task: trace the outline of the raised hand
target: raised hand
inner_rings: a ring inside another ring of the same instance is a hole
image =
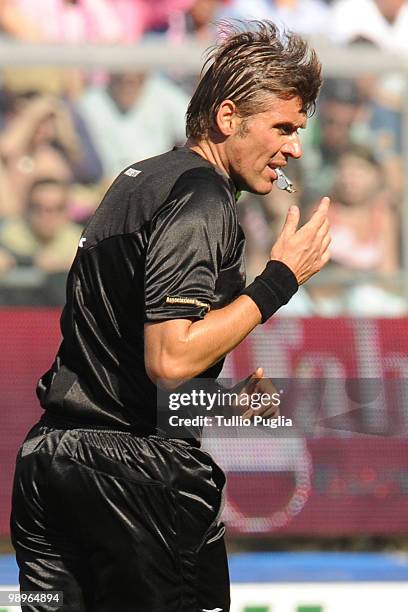
[[[319,271],[330,259],[328,248],[331,241],[329,232],[328,209],[331,201],[328,197],[324,197],[308,222],[298,230],[300,212],[298,206],[290,206],[283,229],[271,251],[271,259],[281,261],[289,267],[295,275],[299,284],[306,282],[311,276]]]
[[[264,401],[269,395],[270,402],[263,401],[261,406],[256,408],[248,407],[242,415],[243,418],[252,419],[254,415],[259,415],[265,417],[277,417],[279,414],[279,405],[277,405],[272,396],[279,395],[276,388],[270,379],[264,377],[264,372],[262,367],[258,367],[253,373],[240,392],[239,397],[245,395],[252,396],[253,394],[257,394],[258,398],[262,395]],[[240,403],[238,399],[238,405]]]

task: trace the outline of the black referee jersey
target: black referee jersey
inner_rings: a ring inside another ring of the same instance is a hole
[[[209,309],[224,307],[240,293],[244,285],[243,251],[244,237],[238,224],[233,183],[210,163],[184,147],[130,166],[115,180],[84,232],[67,282],[67,301],[61,320],[63,340],[52,368],[40,379],[37,390],[45,414],[29,432],[17,455],[12,501],[11,536],[20,570],[19,579],[21,591],[55,591],[63,594],[62,612],[202,612],[206,610],[230,611],[229,576],[221,516],[225,475],[208,454],[199,448],[199,436],[163,436],[158,426],[155,385],[148,378],[144,364],[144,322],[177,318],[202,319]],[[33,603],[28,605],[29,612],[52,612],[53,606]],[[218,377],[222,360],[200,376]]]
[[[134,428],[141,431],[154,432],[156,415],[156,388],[145,372],[143,323],[177,318],[200,319],[211,309],[218,309],[230,303],[246,285],[243,256],[244,236],[237,219],[235,189],[232,181],[216,167],[188,148],[177,148],[162,155],[133,164],[119,175],[110,188],[83,233],[67,282],[67,300],[61,319],[63,340],[51,369],[40,380],[36,392],[47,414],[91,424]],[[200,376],[216,378],[222,369],[223,359]]]

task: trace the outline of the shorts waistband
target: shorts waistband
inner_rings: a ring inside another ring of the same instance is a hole
[[[138,437],[147,437],[160,440],[167,440],[180,443],[198,448],[201,446],[200,441],[193,438],[171,438],[162,436],[154,429],[141,426],[131,426],[127,427],[123,425],[98,424],[80,421],[45,412],[40,419],[39,425],[64,430],[78,429],[90,431],[97,431],[101,432],[105,431],[111,433],[126,433]]]

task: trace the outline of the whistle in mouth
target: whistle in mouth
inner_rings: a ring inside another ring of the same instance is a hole
[[[280,168],[276,168],[275,170],[278,178],[277,179],[277,187],[282,190],[286,190],[289,193],[295,193],[296,191],[297,190],[293,188],[293,183],[291,182]]]

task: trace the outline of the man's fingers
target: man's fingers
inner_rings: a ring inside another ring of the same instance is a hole
[[[324,197],[323,197],[318,206],[315,212],[315,214],[320,214],[327,215],[330,204],[330,198],[326,196]]]
[[[318,243],[323,241],[329,235],[330,225],[328,219],[325,219],[323,223],[319,228],[316,233],[316,240]]]
[[[263,376],[263,368],[258,367],[255,371],[254,371],[250,380],[248,384],[244,389],[245,393],[249,394],[253,392],[258,382]]]
[[[264,372],[262,367],[258,367],[253,373],[249,382],[250,385],[256,384],[260,378],[263,378]]]
[[[329,229],[328,209],[330,205],[330,200],[327,196],[320,201],[319,206],[307,223],[297,231],[300,213],[297,207],[290,206],[283,230],[271,251],[271,259],[279,260],[286,264],[294,273],[299,284],[303,284],[324,265],[321,261],[322,254],[327,253]]]
[[[247,408],[247,409],[242,415],[242,419],[248,419],[252,420],[255,415],[261,416],[265,418],[273,417],[274,418],[278,417],[280,413],[279,407],[275,406],[268,406],[270,407],[265,407],[256,410],[251,408]]]
[[[298,207],[292,204],[289,209],[286,218],[282,231],[284,233],[287,235],[293,235],[296,231],[299,223],[300,217],[300,211]]]
[[[327,264],[331,257],[330,251],[328,250],[326,250],[323,254],[320,259],[320,268],[322,268]]]
[[[328,209],[330,204],[330,198],[324,197],[315,211],[308,222],[304,227],[308,226],[312,227],[316,229],[321,227],[325,222],[327,218]]]
[[[242,414],[242,418],[245,419],[253,419],[251,418],[255,415],[254,410],[253,410],[249,408]]]
[[[264,374],[263,368],[259,367],[252,373],[247,381],[237,393],[249,395],[255,390],[256,386],[261,378],[263,378]]]
[[[320,256],[322,256],[328,248],[331,242],[331,238],[328,234],[327,236],[325,236],[322,242],[320,250]]]
[[[280,411],[279,407],[273,406],[266,408],[266,410],[261,413],[261,416],[265,418],[271,417],[276,418],[279,416],[280,412]]]
[[[248,377],[234,386],[230,390],[239,395],[237,396],[246,395],[250,395],[254,392],[257,385],[262,377],[263,379],[264,373],[263,368],[259,367],[254,370]]]

